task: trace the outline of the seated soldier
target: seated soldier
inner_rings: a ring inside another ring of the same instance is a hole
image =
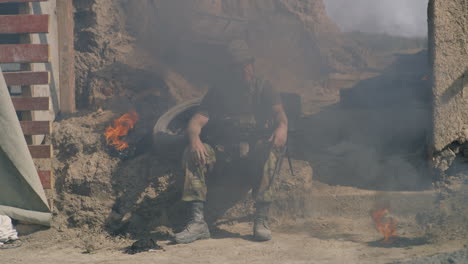
[[[245,40],[235,40],[229,44],[228,51],[234,61],[229,73],[232,77],[221,86],[210,89],[203,99],[198,111],[192,117],[188,125],[187,132],[190,143],[183,154],[183,164],[185,173],[183,195],[182,199],[191,205],[191,219],[183,231],[175,235],[175,242],[180,243],[190,243],[199,239],[206,239],[210,237],[210,232],[204,218],[204,204],[206,200],[207,189],[205,181],[206,175],[215,166],[231,162],[234,158],[245,162],[250,172],[255,179],[252,187],[256,210],[253,229],[254,239],[258,241],[266,241],[271,239],[271,233],[267,221],[269,208],[274,194],[273,182],[284,153],[288,129],[288,121],[282,105],[279,92],[267,81],[261,80],[255,76],[253,63],[254,59]],[[200,135],[203,129],[207,137],[207,142],[202,142]]]

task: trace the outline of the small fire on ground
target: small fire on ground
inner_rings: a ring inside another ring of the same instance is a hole
[[[389,209],[385,208],[380,208],[382,209],[376,209],[373,211],[371,213],[373,221],[378,231],[384,236],[384,241],[383,239],[382,243],[392,243],[395,239],[397,236],[396,230],[397,222],[393,217],[386,216],[389,213]]]
[[[120,138],[127,135],[130,130],[134,128],[136,123],[139,119],[139,117],[135,110],[130,112],[123,115],[119,118],[114,120],[114,125],[108,126],[104,134],[107,144],[115,147],[115,149],[119,151],[128,148],[129,144]]]

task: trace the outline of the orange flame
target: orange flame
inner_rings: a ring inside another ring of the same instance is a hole
[[[386,217],[386,214],[390,211],[387,209],[379,209],[373,212],[372,213],[372,218],[376,227],[384,237],[383,243],[388,243],[392,242],[395,237],[397,236],[396,232],[396,228],[397,222],[393,217]]]
[[[424,81],[430,80],[429,79],[429,75],[425,75],[420,79]]]
[[[135,124],[139,119],[137,112],[133,110],[130,112],[125,114],[119,118],[114,120],[114,125],[108,126],[104,134],[106,139],[106,143],[115,147],[118,151],[125,149],[129,146],[128,143],[119,138],[128,134],[129,130],[134,128]]]

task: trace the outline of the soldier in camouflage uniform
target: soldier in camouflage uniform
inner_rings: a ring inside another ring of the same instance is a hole
[[[210,237],[209,229],[204,219],[204,203],[206,199],[207,189],[205,181],[207,176],[215,165],[220,166],[233,160],[238,159],[244,162],[255,180],[252,187],[256,208],[254,224],[254,239],[258,241],[266,241],[271,239],[271,233],[267,221],[269,208],[274,196],[273,182],[283,156],[287,139],[287,128],[288,122],[279,93],[269,82],[254,77],[253,58],[245,41],[237,40],[230,43],[228,50],[234,63],[229,74],[234,78],[225,82],[222,87],[213,88],[206,94],[198,110],[190,120],[187,131],[190,142],[183,155],[183,165],[185,173],[185,178],[182,200],[191,203],[191,219],[183,231],[174,235],[177,243],[190,243],[199,239],[205,239]],[[206,134],[206,143],[202,142],[201,136],[202,128]]]

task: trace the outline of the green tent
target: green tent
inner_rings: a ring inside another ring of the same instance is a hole
[[[34,164],[26,143],[23,133],[1,70],[0,68],[0,215],[6,215],[14,219],[31,223],[49,226],[52,218],[45,194]]]

